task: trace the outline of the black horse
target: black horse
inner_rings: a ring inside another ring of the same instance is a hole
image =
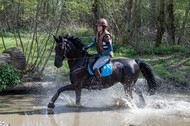
[[[79,37],[71,36],[66,35],[66,36],[61,37],[57,38],[54,36],[55,42],[56,40],[56,45],[55,49],[56,53],[55,57],[55,61],[54,65],[59,69],[62,65],[63,60],[66,59],[68,62],[70,70],[70,78],[71,84],[60,88],[58,90],[54,95],[48,105],[48,108],[54,108],[55,106],[54,104],[61,92],[66,91],[75,91],[76,95],[76,105],[80,105],[81,93],[81,89],[86,88],[88,89],[92,87],[94,81],[93,80],[94,76],[89,73],[88,68],[88,64],[94,62],[95,60],[92,56],[82,49],[86,46],[85,45]],[[155,77],[149,65],[145,62],[139,59],[119,58],[114,58],[116,59],[111,59],[112,71],[111,75],[100,78],[102,79],[103,88],[107,88],[110,87],[118,82],[120,82],[124,87],[125,92],[128,97],[132,98],[132,92],[135,84],[139,76],[140,70],[145,78],[146,78],[148,86],[148,91],[150,95],[154,94],[157,87],[157,83],[156,82]],[[139,96],[143,99],[141,91],[139,92]]]

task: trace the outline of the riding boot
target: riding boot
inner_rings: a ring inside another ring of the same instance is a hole
[[[92,88],[99,89],[100,91],[103,87],[101,78],[100,71],[98,69],[94,69],[94,71],[95,77],[97,81],[97,85],[92,86]]]

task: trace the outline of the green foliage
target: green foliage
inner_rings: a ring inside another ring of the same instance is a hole
[[[190,50],[187,48],[179,45],[175,45],[175,46],[164,47],[150,48],[145,49],[145,52],[144,53],[149,55],[150,54],[154,54],[158,55],[167,54],[179,53],[179,52],[183,53],[187,53],[190,52]]]
[[[16,69],[12,66],[6,65],[2,65],[0,68],[0,91],[1,91],[6,88],[7,85],[17,85],[20,81],[19,73],[18,73],[17,69]]]
[[[171,66],[163,66],[162,64],[159,64],[155,65],[151,68],[153,68],[155,73],[161,77],[165,79],[169,79],[177,81],[181,83],[185,83],[187,84],[189,83],[186,77],[185,77],[186,75],[184,71],[185,70],[180,70],[179,68],[175,68]]]
[[[80,26],[73,24],[68,27],[63,30],[67,32],[68,32],[77,36],[81,38],[87,37],[93,35],[93,30],[90,28],[84,25],[80,25]],[[61,34],[66,34],[63,32],[61,32]],[[93,41],[92,39],[91,42]]]
[[[125,55],[132,56],[137,55],[137,52],[133,49],[126,46],[121,46],[120,44],[116,43],[113,44],[114,55],[115,53],[117,57],[117,55],[122,55],[127,56]]]
[[[172,77],[172,74],[169,72],[168,72],[166,68],[161,65],[155,65],[154,67],[153,65],[154,72],[161,76],[162,77],[166,78],[169,77],[167,78]]]

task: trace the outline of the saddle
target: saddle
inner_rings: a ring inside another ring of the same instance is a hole
[[[110,59],[108,62],[101,67],[99,68],[100,74],[101,72],[101,77],[109,76],[112,72],[112,64]],[[95,58],[90,58],[88,61],[87,67],[89,74],[93,76],[94,75],[93,71],[92,67],[93,69],[93,66],[97,60],[98,58],[99,57]]]

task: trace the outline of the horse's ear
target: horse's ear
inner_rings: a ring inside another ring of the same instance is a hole
[[[67,32],[67,35],[66,33],[65,38],[69,38],[69,36],[71,36],[69,32]]]
[[[58,42],[58,39],[53,35],[55,41]]]
[[[62,43],[62,38],[63,37],[59,36],[59,39]]]

